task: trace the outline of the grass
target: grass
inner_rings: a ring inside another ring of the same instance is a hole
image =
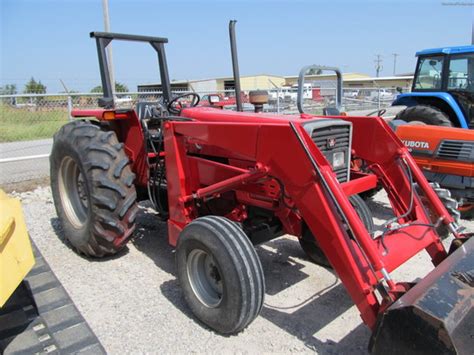
[[[31,140],[46,138],[51,138],[56,131],[64,124],[68,122],[68,114],[66,108],[22,107],[18,108],[0,103],[0,142],[7,142]]]

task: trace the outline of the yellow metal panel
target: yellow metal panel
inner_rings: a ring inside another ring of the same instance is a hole
[[[34,258],[26,226],[23,215],[20,201],[16,199],[10,198],[0,189],[0,307],[2,307],[24,278],[34,265]]]

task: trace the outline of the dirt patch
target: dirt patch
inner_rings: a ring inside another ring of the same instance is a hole
[[[3,190],[7,193],[16,192],[25,192],[34,190],[39,187],[44,187],[50,185],[50,177],[43,177],[36,179],[18,182],[6,183],[1,184],[0,187]]]

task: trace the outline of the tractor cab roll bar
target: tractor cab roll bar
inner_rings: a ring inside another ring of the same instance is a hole
[[[148,42],[156,51],[158,55],[159,66],[164,104],[167,105],[171,99],[171,88],[165,52],[164,44],[169,42],[167,38],[125,34],[106,32],[91,32],[90,37],[96,39],[97,49],[104,98],[99,99],[99,106],[106,108],[114,108],[114,97],[107,58],[106,49],[112,40],[118,40],[142,42]]]
[[[314,70],[315,72],[326,71],[334,71],[337,77],[336,90],[336,106],[337,110],[340,110],[342,106],[342,89],[343,83],[342,74],[338,67],[334,67],[315,65],[309,65],[302,68],[299,74],[298,81],[297,104],[298,109],[300,113],[304,113],[303,105],[304,89],[304,80],[305,76],[310,70]]]

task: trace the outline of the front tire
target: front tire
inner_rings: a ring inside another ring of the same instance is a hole
[[[77,251],[83,254],[94,257],[101,257],[114,254],[121,250],[135,229],[135,217],[138,210],[136,202],[136,192],[133,183],[135,176],[131,171],[128,158],[125,153],[114,132],[106,132],[89,122],[79,121],[74,121],[63,126],[55,135],[50,160],[51,187],[56,210],[66,238]]]
[[[428,125],[432,125],[449,127],[453,126],[447,115],[442,111],[435,107],[427,105],[416,105],[414,106],[408,107],[396,115],[395,119],[400,120],[407,122],[420,122]]]
[[[253,246],[248,238],[239,226],[224,217],[212,216],[207,216],[196,219],[186,226],[180,234],[176,251],[176,257],[178,276],[186,301],[197,318],[214,330],[222,334],[231,334],[239,332],[251,323],[259,314],[263,304],[265,291],[263,271],[260,262]]]
[[[328,268],[332,268],[332,267],[323,251],[321,249],[316,240],[307,226],[305,226],[302,237],[299,240],[301,247],[311,261],[315,263]],[[357,195],[352,195],[349,199],[352,205],[357,213],[364,224],[370,234],[374,230],[374,226],[372,214],[370,210],[365,202],[361,197]]]

